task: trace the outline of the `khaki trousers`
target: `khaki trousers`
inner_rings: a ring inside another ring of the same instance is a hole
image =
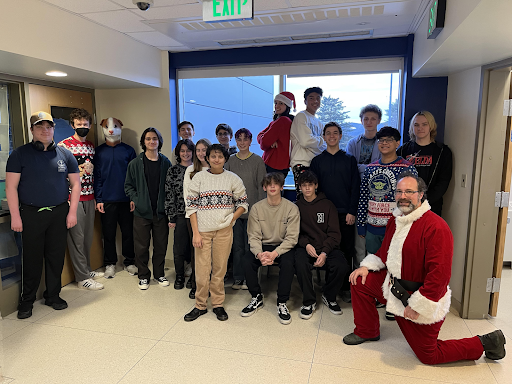
[[[207,308],[208,293],[211,293],[211,301],[213,308],[222,307],[225,300],[224,279],[227,269],[227,264],[232,245],[233,237],[233,229],[231,225],[220,230],[200,233],[203,241],[203,248],[195,248],[196,302],[196,307],[202,310]]]

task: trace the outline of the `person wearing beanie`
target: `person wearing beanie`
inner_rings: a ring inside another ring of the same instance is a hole
[[[302,111],[296,115],[291,127],[290,134],[291,142],[292,146],[291,150],[290,163],[294,177],[295,184],[297,195],[301,194],[297,182],[299,175],[310,167],[311,160],[326,149],[326,145],[322,135],[323,125],[315,115],[321,106],[321,100],[323,93],[322,89],[318,87],[307,88],[304,94],[304,102],[306,106],[306,110]]]
[[[273,121],[262,131],[257,135],[257,141],[264,152],[262,157],[268,173],[275,172],[282,172],[286,178],[289,171],[290,153],[289,149],[290,143],[290,131],[294,116],[290,114],[292,106],[296,112],[296,104],[294,95],[290,92],[282,92],[274,97],[274,114]]]

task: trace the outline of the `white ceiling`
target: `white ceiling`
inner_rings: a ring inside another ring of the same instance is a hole
[[[360,38],[368,38],[368,36],[313,38],[296,41],[291,38],[297,36],[369,31],[374,38],[406,35],[414,33],[430,0],[254,0],[255,8],[255,18],[251,21],[206,24],[202,22],[202,2],[198,0],[154,0],[154,5],[147,12],[140,11],[131,0],[41,0],[96,23],[117,31],[149,45],[173,52],[224,48],[219,42],[231,43],[227,48],[283,44],[312,41],[316,42]],[[281,37],[283,41],[265,43],[258,39]],[[233,40],[253,40],[244,44],[233,45]]]

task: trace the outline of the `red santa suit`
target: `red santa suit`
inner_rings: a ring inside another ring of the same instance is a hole
[[[370,269],[364,286],[359,276],[356,286],[352,286],[352,301],[354,313],[355,335],[364,338],[374,338],[380,335],[378,314],[375,304],[375,299],[382,303],[386,303],[386,311],[393,313],[398,324],[407,341],[420,361],[426,364],[436,364],[464,360],[477,360],[484,351],[481,341],[477,336],[465,339],[441,341],[437,339],[441,326],[450,307],[451,291],[448,285],[450,280],[453,251],[453,239],[451,231],[445,221],[431,211],[428,201],[424,201],[418,208],[406,216],[398,209],[393,212],[394,220],[389,220],[381,247],[376,254],[370,254],[359,264]],[[420,315],[417,320],[404,319],[405,305],[390,292],[390,274],[397,278],[424,284],[408,299],[409,306]]]

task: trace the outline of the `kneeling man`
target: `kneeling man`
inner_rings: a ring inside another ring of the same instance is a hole
[[[487,358],[497,360],[505,356],[505,339],[501,329],[482,336],[455,340],[437,340],[438,335],[450,306],[451,291],[448,285],[450,280],[453,251],[453,239],[450,229],[444,220],[430,210],[430,205],[425,198],[426,184],[422,179],[409,172],[404,172],[399,177],[395,195],[397,207],[393,213],[394,218],[389,220],[382,245],[376,253],[368,255],[361,263],[361,267],[349,275],[352,286],[352,300],[354,315],[355,331],[343,339],[345,344],[354,345],[369,341],[380,340],[378,315],[374,299],[386,304],[386,311],[393,313],[402,332],[412,349],[421,362],[425,364],[437,364],[465,360],[478,360],[484,351]]]
[[[318,180],[313,171],[307,170],[298,177],[298,185],[302,193],[297,202],[301,218],[299,239],[295,254],[295,265],[298,281],[303,292],[303,303],[299,316],[303,319],[311,318],[316,308],[316,294],[314,290],[312,278],[312,267],[320,267],[327,266],[326,283],[322,297],[323,303],[329,308],[330,312],[336,315],[341,315],[342,311],[336,300],[336,294],[340,291],[349,268],[343,253],[339,248],[341,237],[337,210],[333,203],[321,192],[317,196]]]
[[[284,175],[280,172],[266,174],[262,182],[263,189],[267,194],[267,198],[254,204],[249,214],[248,221],[248,238],[250,249],[244,256],[244,265],[246,281],[252,299],[248,306],[241,311],[241,316],[246,317],[250,316],[263,306],[263,296],[258,280],[258,270],[260,266],[269,266],[276,262],[280,267],[277,295],[277,309],[279,320],[282,324],[291,324],[291,317],[286,304],[289,298],[294,274],[294,253],[293,249],[297,243],[300,227],[300,217],[298,207],[288,200],[281,197],[284,184]]]

